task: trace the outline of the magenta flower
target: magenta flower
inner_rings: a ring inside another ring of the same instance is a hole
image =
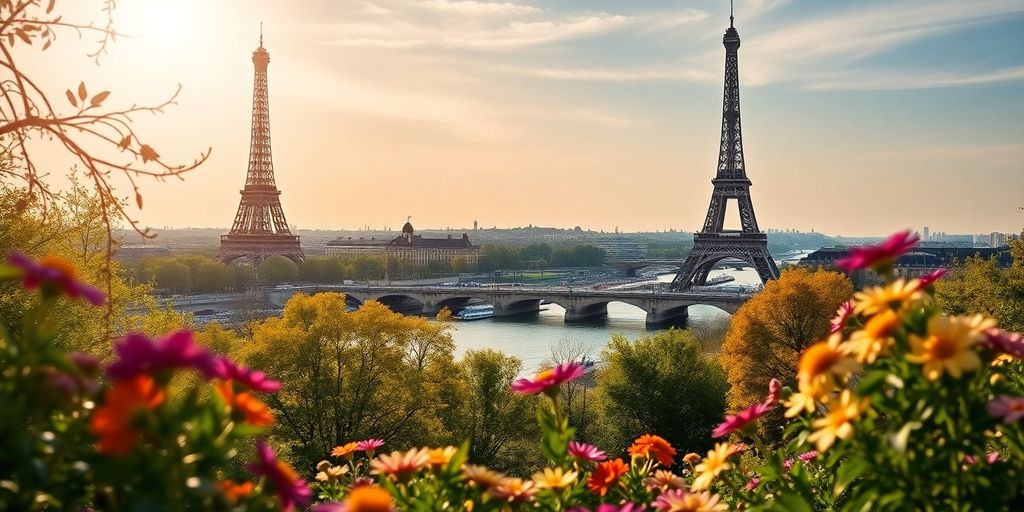
[[[386,443],[381,439],[366,439],[358,442],[356,446],[356,450],[365,452],[368,456],[372,457],[375,451]]]
[[[108,376],[120,380],[126,379],[142,374],[151,374],[158,371],[180,368],[194,368],[208,378],[218,377],[218,363],[205,348],[195,344],[192,332],[184,330],[173,332],[158,340],[154,341],[142,333],[130,333],[115,344],[116,360],[108,366],[106,372]]]
[[[604,451],[593,445],[574,441],[570,441],[568,445],[568,453],[575,458],[587,462],[600,462],[607,459],[607,455]]]
[[[347,512],[347,507],[343,503],[335,502],[326,502],[317,504],[312,507],[312,512]]]
[[[880,265],[891,264],[900,256],[915,247],[919,240],[919,236],[908,230],[892,235],[879,245],[852,248],[847,256],[835,261],[835,266],[848,272],[852,272],[864,268],[873,267],[877,269]]]
[[[986,456],[986,462],[991,465],[999,461],[1000,455],[999,451],[991,451]]]
[[[805,452],[798,455],[798,459],[805,463],[809,463],[817,458],[819,454],[816,450],[811,450],[806,452]]]
[[[768,395],[765,400],[764,404],[774,404],[778,403],[782,387],[781,381],[775,378],[772,378],[769,383],[769,391]]]
[[[273,393],[278,391],[282,386],[282,382],[271,379],[263,372],[258,370],[254,370],[237,364],[223,356],[213,357],[211,377],[226,380],[231,380],[242,384],[252,390],[267,393]]]
[[[926,275],[922,276],[917,279],[918,288],[923,289],[928,286],[933,284],[948,273],[948,269],[940,268]]]
[[[850,318],[852,318],[854,311],[854,304],[852,300],[847,300],[839,306],[835,316],[831,321],[831,332],[834,333],[841,332],[845,327]]]
[[[793,463],[794,465],[795,459],[791,457],[785,460],[783,464],[784,469],[787,471],[791,470]]]
[[[558,386],[564,383],[578,378],[584,374],[584,366],[575,362],[571,362],[538,372],[533,379],[522,378],[512,383],[511,387],[514,392],[522,394],[533,394],[544,393],[548,394],[557,392]]]
[[[1019,421],[1024,415],[1024,397],[1020,397],[1004,395],[1000,395],[986,405],[986,409],[989,415],[998,418],[1002,418],[1004,424],[1010,424]]]
[[[747,491],[751,491],[755,489],[759,484],[759,479],[755,478],[751,478],[746,485],[745,488]]]
[[[23,272],[22,280],[24,288],[31,290],[37,287],[41,287],[45,294],[56,293],[62,293],[73,299],[81,298],[96,306],[100,306],[105,302],[106,296],[99,289],[79,281],[76,277],[76,271],[74,266],[65,260],[54,257],[46,257],[37,262],[17,251],[12,250],[8,253],[7,262]]]
[[[308,504],[312,496],[312,491],[293,469],[285,463],[278,460],[274,452],[263,440],[259,439],[256,446],[256,450],[258,461],[248,465],[247,469],[256,475],[265,477],[271,484],[277,494],[283,509],[289,511],[296,505],[303,508]]]
[[[712,434],[712,438],[720,438],[742,429],[752,422],[771,411],[774,407],[774,404],[759,403],[745,409],[734,415],[726,416],[725,420],[715,428]]]
[[[1024,338],[1019,334],[1010,332],[996,328],[987,329],[984,334],[989,346],[998,352],[1010,355],[1020,359],[1024,359]]]
[[[642,512],[646,509],[642,505],[638,505],[631,502],[627,502],[622,504],[599,504],[596,509],[593,509],[593,512]],[[581,506],[577,506],[567,509],[567,512],[591,512],[591,509]]]

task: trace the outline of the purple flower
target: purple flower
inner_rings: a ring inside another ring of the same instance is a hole
[[[96,306],[102,305],[105,301],[105,294],[98,289],[77,280],[75,267],[70,263],[62,259],[54,257],[46,257],[37,262],[17,251],[11,250],[7,257],[8,263],[18,268],[24,273],[22,278],[24,288],[31,290],[37,287],[41,287],[45,294],[60,292],[75,300],[80,297]]]
[[[1019,421],[1024,415],[1024,397],[1018,397],[1005,395],[1001,395],[987,404],[986,409],[989,415],[998,418],[1002,418],[1005,424],[1010,424]]]
[[[894,262],[897,258],[915,247],[919,240],[919,236],[908,230],[890,236],[885,241],[878,245],[852,248],[847,256],[835,261],[835,266],[849,273],[864,268],[873,267],[877,268],[881,265]]]
[[[312,492],[304,480],[300,478],[293,468],[278,460],[274,452],[263,440],[259,439],[256,446],[257,462],[247,465],[247,469],[256,475],[265,477],[271,484],[276,492],[284,510],[289,511],[296,505],[303,508],[308,504],[312,496]]]
[[[185,330],[173,332],[158,340],[154,341],[142,333],[130,333],[115,344],[116,360],[108,366],[106,372],[109,377],[121,380],[142,374],[151,374],[157,371],[180,368],[194,368],[208,378],[217,377],[217,363],[208,350],[194,343],[193,333]]]
[[[226,380],[231,380],[242,384],[252,390],[267,393],[273,393],[278,391],[282,386],[282,382],[271,379],[263,372],[258,370],[254,370],[237,364],[223,356],[218,356],[213,358],[210,374],[206,376]]]
[[[570,441],[568,445],[568,453],[574,458],[588,462],[598,462],[606,460],[607,456],[604,451],[593,445],[574,441]]]

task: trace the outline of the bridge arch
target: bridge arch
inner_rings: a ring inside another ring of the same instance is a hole
[[[386,306],[394,312],[410,314],[420,314],[423,310],[424,302],[417,298],[409,295],[396,293],[381,296],[374,299],[378,302]]]

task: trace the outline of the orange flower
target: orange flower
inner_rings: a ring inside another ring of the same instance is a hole
[[[618,483],[619,478],[628,472],[629,468],[620,457],[613,460],[603,462],[598,464],[589,478],[588,477],[587,485],[591,492],[600,496],[604,496],[611,487]]]
[[[350,442],[345,444],[337,446],[332,449],[331,455],[337,457],[342,457],[351,458],[352,454],[353,454],[357,447],[357,442]]]
[[[233,504],[238,501],[238,499],[249,495],[254,490],[254,483],[247,481],[238,484],[232,480],[227,480],[220,482],[219,486],[223,494],[227,497],[229,502]]]
[[[251,424],[259,426],[266,426],[271,424],[275,421],[273,415],[267,406],[256,398],[249,392],[236,392],[232,381],[217,381],[215,384],[216,389],[229,408],[235,412],[240,413],[245,422]]]
[[[90,430],[98,439],[97,449],[101,453],[115,455],[125,455],[131,451],[141,434],[134,426],[135,417],[140,412],[154,409],[164,401],[165,393],[152,378],[146,375],[138,375],[129,379],[117,380],[106,393],[105,403],[95,411],[90,423]]]
[[[648,434],[645,434],[634,441],[633,445],[629,447],[628,452],[632,457],[652,458],[657,460],[660,465],[668,467],[672,465],[677,452],[675,448],[666,440],[660,436]]]
[[[345,503],[345,510],[348,512],[390,512],[394,510],[394,505],[392,497],[389,492],[376,485],[361,485],[354,488],[349,495]]]

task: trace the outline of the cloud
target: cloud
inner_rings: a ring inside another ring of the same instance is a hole
[[[960,73],[905,73],[887,74],[883,72],[867,73],[859,72],[829,79],[822,79],[810,85],[807,89],[818,90],[895,90],[935,88],[1024,82],[1024,65],[987,72],[979,72],[974,74]]]
[[[471,16],[498,15],[505,16],[540,13],[544,10],[533,6],[508,2],[488,2],[472,0],[419,0],[414,4],[419,7],[449,13]]]
[[[524,68],[506,67],[500,69],[507,72],[550,79],[572,81],[607,82],[642,82],[665,81],[681,81],[704,82],[720,80],[721,76],[720,72],[714,72],[710,69],[693,68],[680,66],[675,68],[663,67],[655,67],[643,69],[597,69],[551,68]]]

